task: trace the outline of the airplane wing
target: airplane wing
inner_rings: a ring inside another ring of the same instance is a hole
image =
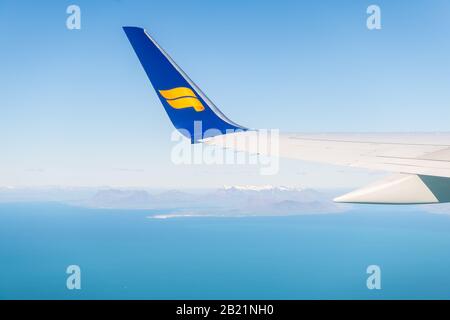
[[[316,134],[301,134],[289,133],[277,134],[273,142],[278,148],[267,148],[256,142],[262,133],[258,130],[252,130],[237,124],[226,117],[205,95],[144,29],[136,27],[124,27],[125,32],[169,117],[176,128],[193,143],[201,143],[252,153],[339,165],[385,171],[395,173],[373,184],[337,198],[336,202],[391,204],[409,204],[450,202],[450,133],[414,133],[334,134],[330,133]]]
[[[293,159],[318,162],[351,167],[397,173],[369,186],[334,199],[338,202],[404,204],[450,202],[450,133],[395,133],[387,134],[377,133],[373,134],[365,133],[356,134],[344,133],[303,134],[289,133],[281,133],[277,139],[278,148],[269,148],[259,143],[250,143],[258,140],[258,130],[223,135],[205,139],[204,143],[225,148],[270,156],[278,156]]]

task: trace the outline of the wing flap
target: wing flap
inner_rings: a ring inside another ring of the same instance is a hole
[[[335,202],[350,203],[381,204],[416,204],[437,203],[439,202],[435,195],[430,190],[418,175],[402,174],[394,174],[375,183],[334,199]]]
[[[393,174],[375,183],[344,195],[337,198],[333,201],[347,203],[383,204],[426,204],[448,202],[450,201],[450,178],[435,177],[409,174]]]

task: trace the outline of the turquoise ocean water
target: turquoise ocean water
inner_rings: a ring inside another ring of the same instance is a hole
[[[280,299],[347,299],[450,298],[450,216],[433,214],[397,207],[360,206],[349,213],[309,216],[228,218],[197,218],[149,219],[150,215],[163,213],[154,211],[88,209],[52,203],[0,204],[0,299]],[[366,267],[373,264],[381,266],[382,290],[368,290],[366,286]],[[71,290],[66,289],[66,267],[73,264],[80,265],[82,290]]]

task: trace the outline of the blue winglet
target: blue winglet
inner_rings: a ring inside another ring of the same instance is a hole
[[[126,34],[133,48],[175,128],[179,130],[183,135],[191,139],[192,144],[201,139],[232,132],[239,130],[244,131],[248,129],[237,124],[228,119],[205,95],[176,64],[171,58],[148,34],[144,29],[137,27],[123,27]]]

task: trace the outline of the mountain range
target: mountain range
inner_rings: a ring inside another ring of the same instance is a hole
[[[88,200],[82,201],[79,205],[98,208],[172,210],[173,214],[156,215],[156,217],[187,216],[231,216],[264,215],[286,215],[305,214],[328,213],[341,212],[346,207],[332,202],[332,197],[328,194],[311,189],[307,189],[278,186],[227,186],[215,190],[198,193],[192,193],[176,190],[171,190],[153,194],[143,190],[125,190],[111,189],[101,190]]]

